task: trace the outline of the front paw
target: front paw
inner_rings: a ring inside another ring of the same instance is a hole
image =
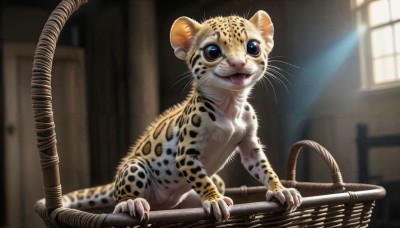
[[[230,216],[231,207],[233,204],[233,202],[231,198],[224,196],[220,198],[209,200],[204,200],[203,202],[203,206],[207,213],[208,214],[209,214],[213,213],[215,218],[219,222],[228,220]]]
[[[302,197],[300,193],[297,190],[293,188],[284,188],[277,191],[272,191],[268,190],[266,194],[266,197],[267,201],[270,201],[274,199],[274,198],[278,200],[282,205],[287,204],[287,210],[289,213],[293,212],[301,205],[302,201]]]
[[[142,198],[137,198],[133,200],[129,199],[121,202],[117,204],[113,212],[114,213],[126,213],[130,215],[131,217],[135,217],[137,216],[140,221],[141,222],[144,218],[148,221],[149,217],[150,206],[146,200]]]

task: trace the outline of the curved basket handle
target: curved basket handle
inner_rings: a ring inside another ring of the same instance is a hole
[[[296,166],[298,155],[302,148],[306,146],[314,150],[313,151],[318,153],[326,163],[331,171],[331,175],[333,184],[333,188],[334,192],[345,192],[345,185],[343,181],[341,172],[335,160],[332,156],[324,147],[317,143],[313,141],[309,140],[305,140],[295,143],[292,147],[289,156],[288,160],[287,171],[287,175],[286,179],[290,181],[296,181]]]
[[[52,13],[48,19],[41,33],[34,57],[32,72],[31,91],[32,105],[33,109],[39,155],[43,178],[44,192],[46,203],[46,209],[53,209],[62,207],[62,194],[59,171],[59,163],[56,144],[56,137],[52,104],[51,83],[51,75],[53,59],[57,41],[64,24],[74,11],[84,4],[88,0],[63,0]]]

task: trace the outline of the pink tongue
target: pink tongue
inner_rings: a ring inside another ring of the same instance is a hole
[[[246,74],[235,74],[230,76],[229,75],[229,79],[235,84],[242,84],[246,78]]]

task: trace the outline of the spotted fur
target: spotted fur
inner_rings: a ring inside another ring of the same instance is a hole
[[[176,208],[188,201],[194,206],[202,204],[208,213],[213,213],[218,221],[229,219],[229,208],[233,203],[231,199],[223,195],[223,183],[219,177],[214,174],[220,170],[235,151],[240,151],[242,163],[249,173],[268,188],[267,199],[277,198],[282,204],[286,202],[291,211],[301,204],[301,196],[296,190],[284,188],[264,153],[264,149],[257,136],[258,124],[254,108],[246,101],[252,88],[266,72],[269,53],[273,46],[273,25],[267,13],[259,11],[249,20],[236,16],[218,17],[207,20],[201,24],[187,17],[177,18],[171,30],[171,44],[177,57],[185,61],[193,77],[193,87],[186,100],[166,111],[152,123],[134,145],[118,167],[114,183],[103,187],[103,192],[98,188],[73,193],[65,197],[71,207],[80,205],[84,202],[91,206],[100,203],[116,203],[115,212],[123,212],[143,219],[150,209],[154,210]]]

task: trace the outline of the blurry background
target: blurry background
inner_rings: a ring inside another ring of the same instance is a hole
[[[186,97],[189,80],[182,78],[187,69],[184,63],[175,57],[169,43],[170,26],[177,17],[185,15],[200,21],[211,16],[236,14],[250,18],[259,8],[269,12],[275,27],[275,46],[270,58],[271,71],[282,81],[271,79],[259,84],[252,94],[251,101],[257,111],[260,123],[260,138],[267,147],[267,155],[279,175],[284,179],[287,156],[290,146],[299,139],[312,139],[326,147],[337,160],[346,182],[366,182],[383,184],[389,188],[389,199],[378,207],[375,223],[377,227],[399,227],[394,218],[399,216],[400,145],[400,0],[224,0],[159,1],[153,0],[89,0],[68,22],[59,40],[53,70],[54,106],[62,182],[64,192],[112,181],[118,162],[145,127],[160,112]],[[35,46],[45,21],[58,2],[53,0],[5,0],[0,3],[0,161],[0,227],[39,227],[44,226],[32,208],[33,202],[43,197],[30,100],[30,74]],[[311,153],[302,153],[297,171],[299,181],[330,182],[330,174],[324,163]],[[257,184],[240,165],[240,159],[236,158],[221,173],[229,186],[252,185]]]

